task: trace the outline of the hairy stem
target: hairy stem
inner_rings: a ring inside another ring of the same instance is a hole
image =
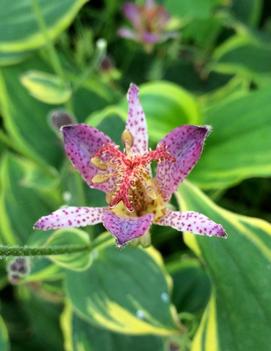
[[[91,251],[89,250],[93,247],[90,245],[67,245],[63,246],[40,247],[16,246],[0,246],[0,257],[19,256],[48,256],[66,254],[70,254],[78,252],[87,251]]]

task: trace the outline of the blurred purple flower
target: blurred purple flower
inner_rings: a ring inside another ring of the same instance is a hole
[[[217,224],[202,214],[190,211],[186,212],[172,211],[165,206],[179,185],[189,173],[200,157],[205,140],[210,130],[210,126],[200,126],[186,125],[175,128],[160,141],[155,150],[150,151],[148,147],[148,136],[145,116],[138,95],[139,90],[136,85],[131,84],[128,93],[128,118],[125,129],[122,135],[122,140],[125,147],[124,152],[120,151],[117,145],[106,135],[100,131],[86,124],[76,124],[62,127],[65,150],[73,165],[80,173],[89,186],[105,192],[108,206],[103,208],[79,207],[65,207],[39,219],[35,225],[36,229],[45,230],[67,227],[80,227],[102,223],[107,230],[113,234],[119,246],[123,245],[129,241],[142,236],[148,231],[152,223],[164,226],[170,226],[180,231],[187,231],[201,235],[225,237],[226,233],[221,225]],[[153,160],[157,162],[156,176],[153,178],[150,165]]]
[[[131,2],[125,3],[123,7],[123,13],[125,17],[129,20],[132,26],[132,29],[128,27],[123,27],[118,30],[119,36],[136,41],[142,43],[147,51],[151,51],[154,45],[154,44],[165,41],[171,37],[175,37],[177,33],[167,31],[167,26],[171,18],[170,14],[168,13],[162,5],[157,5],[154,0],[146,0],[144,5],[138,5]]]

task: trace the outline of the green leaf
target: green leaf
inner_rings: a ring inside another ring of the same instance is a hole
[[[164,351],[164,344],[161,338],[154,336],[133,336],[114,333],[107,330],[95,327],[73,313],[70,305],[66,303],[65,309],[61,317],[61,324],[64,336],[65,351],[110,351],[114,350],[123,351],[131,350],[142,351],[152,351],[150,350],[160,351]]]
[[[128,247],[120,251],[111,240],[106,244],[99,247],[92,253],[93,262],[89,269],[81,273],[71,272],[66,272],[66,292],[76,312],[95,326],[102,327],[115,332],[137,335],[144,334],[169,335],[178,333],[179,327],[176,316],[176,312],[169,299],[169,278],[166,274],[159,254],[152,247],[146,250]]]
[[[271,343],[270,324],[271,308],[271,297],[270,293],[271,287],[270,273],[271,261],[271,225],[263,220],[243,216],[227,211],[216,205],[194,186],[189,183],[184,183],[177,194],[177,199],[180,205],[181,210],[193,210],[203,213],[213,220],[223,225],[228,234],[228,239],[224,240],[216,238],[202,237],[189,234],[185,234],[185,241],[200,258],[204,260],[211,277],[213,288],[212,297],[206,310],[192,347],[192,351],[213,350],[223,351],[227,350],[242,351],[268,350]]]
[[[261,17],[261,14],[263,5],[263,1],[261,0],[233,0],[232,5],[232,9],[231,9],[234,15],[239,19],[245,23],[252,26],[257,26],[258,23]]]
[[[0,350],[3,351],[8,351],[10,350],[9,343],[8,332],[5,324],[4,321],[0,315]]]
[[[49,258],[45,257],[31,257],[31,269],[29,274],[25,276],[23,282],[27,282],[50,281],[55,281],[63,277],[63,269],[58,265],[52,262]],[[27,241],[28,246],[36,247],[40,247],[46,244],[47,240],[49,239],[52,234],[51,231],[41,233],[40,231],[34,231],[29,237]]]
[[[28,71],[21,76],[21,82],[31,95],[37,99],[45,103],[50,104],[61,104],[66,102],[70,99],[71,95],[71,88],[57,76],[45,72],[37,71],[31,70],[33,71]]]
[[[246,78],[254,80],[262,84],[266,82],[270,84],[271,80],[271,76],[270,72],[271,66],[271,47],[264,42],[247,34],[248,35],[237,35],[233,36],[217,48],[214,52],[213,57],[213,61],[210,65],[210,69],[225,74],[237,74]]]
[[[173,287],[172,300],[178,311],[179,312],[187,312],[194,313],[201,312],[206,306],[209,298],[210,292],[210,282],[208,276],[198,260],[194,258],[182,256],[177,256],[174,260],[167,264],[167,270],[171,275],[173,279]]]
[[[48,163],[53,166],[59,164],[61,158],[62,152],[58,138],[48,125],[47,117],[51,109],[48,105],[43,104],[30,96],[27,91],[20,83],[19,78],[22,73],[31,69],[45,70],[49,68],[40,60],[35,58],[19,65],[3,68],[0,70],[0,101],[4,123],[6,129],[13,141],[14,146],[18,151],[26,156],[31,158],[43,165],[48,166]]]
[[[0,180],[1,184],[0,203],[0,209],[1,215],[0,228],[2,232],[3,239],[7,244],[25,243],[32,232],[33,224],[43,215],[49,213],[52,209],[50,205],[50,195],[42,196],[35,190],[23,187],[21,182],[27,172],[33,169],[33,164],[27,160],[16,157],[11,154],[6,154],[1,163],[0,168]]]
[[[53,246],[84,245],[89,245],[90,243],[89,235],[85,232],[78,229],[73,228],[69,229],[61,229],[54,232],[49,238],[45,246]],[[84,252],[79,252],[71,254],[65,254],[53,256],[49,257],[52,261],[61,266],[72,270],[79,271],[84,270],[90,265],[91,261],[91,256],[89,251],[82,251]]]
[[[267,176],[271,175],[271,120],[270,89],[263,89],[232,101],[221,102],[211,107],[206,113],[205,123],[210,125],[214,128],[212,134],[208,137],[203,154],[197,166],[193,171],[190,178],[202,188],[225,188],[239,182],[244,179],[259,176]]]
[[[195,99],[187,91],[172,83],[164,81],[157,82],[144,84],[140,88],[140,97],[147,120],[149,134],[152,141],[157,142],[167,133],[172,129],[182,124],[188,123],[195,124],[199,123],[200,120],[199,109]],[[119,106],[111,106],[105,109],[100,112],[96,112],[91,115],[87,121],[89,123],[96,126],[107,117],[117,116],[126,121],[128,108],[126,98],[124,102],[124,99]]]
[[[0,0],[0,8],[2,9],[0,19],[0,60],[9,64],[14,63],[14,54],[16,59],[23,58],[20,54],[24,55],[26,53],[31,50],[40,48],[46,44],[46,39],[40,31],[37,19],[33,10],[32,0],[24,0],[16,1]],[[75,17],[80,9],[86,2],[88,0],[64,0],[60,1],[48,0],[37,0],[39,3],[44,20],[47,26],[48,35],[51,39],[55,39],[60,33],[68,27]]]
[[[221,3],[221,0],[165,0],[164,3],[166,8],[172,15],[177,16],[183,19],[198,18],[206,18],[210,16],[212,11],[215,7]]]

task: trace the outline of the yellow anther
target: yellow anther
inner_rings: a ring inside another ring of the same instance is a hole
[[[92,183],[97,184],[103,183],[107,181],[112,175],[110,174],[97,174],[91,179]]]
[[[107,168],[107,164],[104,162],[98,157],[95,157],[91,158],[90,162],[96,167],[101,170],[106,170]]]
[[[150,199],[155,200],[157,199],[157,194],[154,188],[150,186],[149,185],[146,189],[146,192],[148,196]]]
[[[132,146],[133,146],[134,140],[134,139],[132,135],[129,130],[125,129],[122,134],[121,137],[123,143],[125,147],[126,151],[129,151]]]

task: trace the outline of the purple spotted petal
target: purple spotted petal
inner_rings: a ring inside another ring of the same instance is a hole
[[[203,148],[204,142],[210,131],[210,126],[201,126],[183,125],[185,126],[178,127],[165,136],[166,137],[160,141],[159,145],[163,144],[167,150],[176,160],[175,162],[165,160],[160,162],[157,167],[156,176],[157,182],[163,197],[167,201],[169,200],[172,194],[176,190],[178,186],[190,172],[200,157]]]
[[[194,234],[210,236],[227,237],[227,235],[222,225],[216,223],[204,215],[196,212],[190,211],[184,212],[172,211],[168,210],[167,214],[164,216],[156,223],[163,226],[170,226],[177,230],[182,231],[188,231]]]
[[[121,27],[118,31],[117,33],[120,37],[133,40],[136,41],[138,41],[138,36],[136,32],[126,27]]]
[[[141,17],[140,8],[135,4],[131,2],[128,2],[124,4],[123,9],[123,13],[126,18],[130,21],[135,28],[139,28],[141,25]]]
[[[142,35],[142,41],[148,44],[154,44],[160,41],[161,37],[160,34],[157,33],[145,32]]]
[[[129,88],[127,96],[128,102],[128,119],[126,125],[126,129],[132,134],[133,140],[133,145],[130,151],[133,154],[145,154],[148,150],[148,138],[147,127],[144,112],[138,97],[139,89],[136,85],[132,83]]]
[[[151,10],[157,6],[154,0],[145,0],[145,4],[144,4],[146,9]]]
[[[45,230],[73,227],[83,227],[89,225],[93,225],[102,222],[103,212],[104,214],[104,208],[80,207],[64,207],[55,211],[49,215],[41,217],[34,225],[34,229]]]
[[[145,234],[149,228],[152,222],[154,216],[151,214],[147,214],[143,216],[139,217],[132,217],[122,218],[118,216],[109,210],[104,212],[103,219],[103,224],[106,229],[113,234],[116,239],[118,245],[121,246],[131,240],[139,237]]]
[[[73,165],[80,173],[89,186],[105,191],[110,191],[108,181],[100,184],[92,184],[91,179],[97,174],[98,170],[90,161],[97,151],[104,145],[110,143],[114,144],[112,140],[106,135],[102,132],[88,125],[84,124],[77,124],[73,125],[65,126],[62,129],[64,140],[64,145],[66,153]]]

